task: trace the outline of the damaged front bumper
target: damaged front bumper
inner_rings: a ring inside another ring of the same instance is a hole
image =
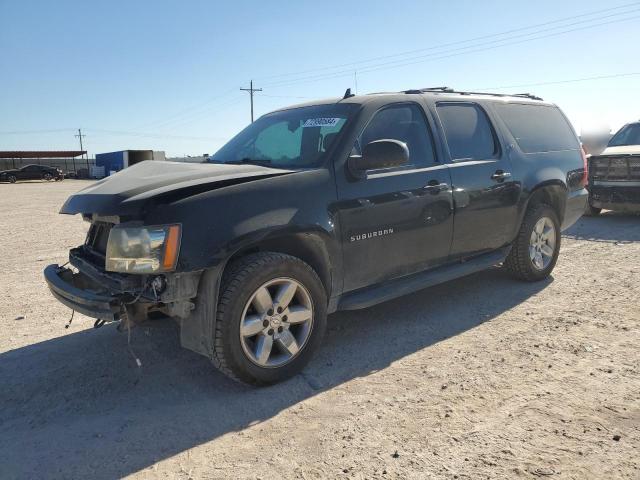
[[[89,317],[111,321],[119,320],[125,305],[131,305],[131,309],[135,314],[134,322],[144,320],[149,312],[153,310],[175,317],[185,318],[195,306],[191,301],[197,294],[197,289],[201,272],[172,273],[153,276],[112,273],[95,264],[81,246],[70,251],[68,263],[78,271],[55,264],[45,267],[44,276],[49,288],[56,299],[70,308]]]
[[[148,292],[148,281],[141,276],[116,274],[108,272],[91,262],[89,257],[85,254],[81,246],[70,251],[69,258],[69,264],[77,269],[77,273],[66,266],[50,265],[44,269],[44,277],[53,295],[62,303],[74,310],[90,317],[111,321],[118,320],[124,303],[142,299],[146,296],[146,301],[157,302],[158,298],[152,292]]]
[[[73,310],[93,318],[114,321],[119,319],[122,301],[99,285],[92,282],[90,278],[80,273],[75,273],[68,268],[55,264],[45,267],[44,276],[51,292],[56,299]]]

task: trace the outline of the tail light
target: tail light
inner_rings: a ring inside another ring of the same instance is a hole
[[[582,181],[582,187],[586,187],[588,184],[588,161],[584,147],[581,146],[581,154],[583,161],[583,172],[584,170]]]

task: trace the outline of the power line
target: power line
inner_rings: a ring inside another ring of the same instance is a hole
[[[623,77],[640,76],[640,72],[627,72],[623,73],[557,80],[546,82],[527,83],[498,86],[484,87],[475,87],[471,90],[483,91],[509,89],[525,87],[551,85],[593,81],[604,79],[619,78]],[[216,141],[225,140],[227,137],[188,136],[176,135],[157,132],[158,133],[116,130],[111,130],[96,128],[89,128],[84,130],[100,134],[130,136],[148,138],[161,138]],[[42,132],[53,132],[68,131],[73,129],[59,129],[55,130],[27,130],[7,132],[0,132],[0,134],[38,134]],[[260,96],[279,98],[300,98],[311,99],[315,97],[302,97],[283,95],[270,95],[262,93]],[[230,106],[240,101],[238,99],[228,106]],[[86,138],[86,133],[81,135]]]
[[[210,99],[196,105],[192,105],[162,119],[154,121],[135,127],[136,129],[149,128],[157,128],[173,122],[173,121],[180,120],[186,115],[187,117],[192,113],[201,110],[206,106],[216,101],[227,97],[236,92],[235,88],[226,91]]]
[[[297,72],[291,72],[260,77],[261,80],[275,78],[297,76],[312,72],[333,70],[345,67],[351,67],[349,71],[353,72],[353,67],[382,60],[410,55],[421,52],[440,49],[453,46],[485,39],[507,35],[518,32],[524,31],[577,19],[626,8],[639,6],[640,2],[632,2],[626,4],[588,12],[578,15],[574,15],[540,23],[508,30],[496,33],[473,37],[468,39],[445,43],[423,48],[406,51],[388,55],[373,57],[357,61],[330,66],[315,68]],[[597,18],[582,20],[582,22],[587,22],[597,20]],[[631,12],[619,12],[613,15],[620,15]],[[563,25],[554,28],[563,28]]]
[[[367,73],[375,71],[421,63],[425,61],[444,59],[477,52],[487,51],[502,47],[516,45],[546,38],[548,38],[573,32],[614,23],[619,23],[640,18],[640,14],[632,17],[624,18],[601,23],[588,25],[576,28],[527,39],[520,40],[513,42],[502,43],[498,45],[470,50],[458,53],[449,54],[432,57],[425,60],[424,57],[417,57],[409,60],[417,60],[388,66],[379,66],[361,71],[361,73]]]
[[[173,135],[161,133],[137,132],[132,131],[112,130],[90,128],[89,131],[101,133],[107,135],[140,137],[147,138],[165,138],[176,139],[199,140],[224,140],[224,138],[220,137],[191,136]]]
[[[414,53],[432,50],[442,50],[431,54],[399,59],[391,62],[385,62],[380,64],[368,65],[358,72],[362,74],[385,69],[397,68],[418,63],[489,50],[501,47],[568,33],[586,28],[590,28],[611,23],[633,19],[638,17],[619,19],[609,22],[587,25],[581,28],[572,29],[553,33],[549,35],[539,36],[543,32],[565,28],[569,26],[588,23],[637,11],[627,9],[640,5],[637,1],[615,7],[607,8],[537,24],[496,33],[424,48],[348,63],[321,69],[325,71],[349,65],[363,65],[378,60],[409,55]],[[180,125],[194,121],[188,119],[201,116],[215,107],[202,108],[209,103],[229,96],[234,90],[230,90],[201,104],[187,108],[161,120],[146,124],[155,128],[163,127],[176,122]],[[349,77],[354,74],[353,68],[346,71],[330,72],[320,75],[281,81],[266,85],[274,88],[311,82],[334,78]],[[624,9],[628,10],[597,18],[590,18],[576,22],[518,35],[512,35],[508,37],[452,49],[442,49],[449,46],[460,45],[483,39],[508,36],[510,34],[568,21],[578,18],[592,17],[596,14],[615,11]],[[274,78],[294,75],[299,76],[307,72],[316,71],[320,69],[314,69],[295,73],[273,75],[265,78]],[[518,37],[536,36],[515,42],[509,42]],[[253,89],[252,82],[250,88],[240,90],[259,92],[263,89]],[[476,48],[484,45],[492,45],[484,48]],[[250,92],[250,99],[253,100],[253,92]],[[233,100],[231,104],[237,103]]]
[[[172,124],[171,127],[173,129],[196,122],[197,121],[208,116],[212,118],[217,114],[238,103],[244,99],[242,98],[236,98],[229,102],[208,107],[208,108],[191,116]],[[210,112],[215,109],[215,113],[211,114]]]
[[[590,81],[604,79],[616,78],[640,75],[640,72],[630,72],[628,73],[622,73],[579,78],[546,82],[542,82],[525,84],[510,85],[495,87],[481,87],[476,90],[480,91],[508,89],[515,88],[535,86],[553,85],[560,84],[572,83]]]
[[[225,101],[206,106],[203,106],[208,102],[202,103],[203,107],[196,109],[191,108],[191,113],[184,111],[181,115],[173,116],[173,119],[167,119],[147,124],[147,127],[151,126],[153,129],[162,128],[169,126],[172,128],[186,124],[191,123],[197,119],[201,118],[213,110],[220,111],[230,105],[237,103],[242,99],[237,98],[230,101]],[[217,97],[219,99],[230,96],[228,94]],[[232,92],[237,94],[237,89]],[[137,130],[141,127],[135,129]]]
[[[491,50],[502,47],[516,45],[533,41],[565,34],[573,32],[592,28],[609,24],[633,20],[640,18],[640,14],[635,16],[603,22],[596,24],[591,24],[576,28],[539,36],[532,38],[519,40],[514,42],[508,42],[489,47],[479,48],[462,52],[438,56],[424,60],[419,59],[423,57],[416,57],[417,61],[413,61],[391,66],[390,68],[398,67],[416,64],[425,61],[444,59],[467,54]],[[387,69],[383,67],[377,67],[364,70],[360,73],[367,73]]]
[[[251,79],[250,83],[250,87],[248,88],[240,88],[241,91],[245,91],[249,92],[250,97],[251,119],[251,123],[253,123],[254,119],[254,92],[261,92],[263,88],[255,89],[253,87],[253,82]]]
[[[262,94],[256,95],[261,97],[276,98],[283,98],[302,99],[312,99],[316,97],[302,96],[282,95],[275,95],[260,93]]]
[[[439,52],[369,66],[359,71],[359,73],[366,73],[420,63],[427,61],[448,58],[456,56],[490,50],[496,48],[518,44],[559,35],[585,29],[618,22],[631,20],[639,17],[635,16],[600,23],[587,25],[577,28],[571,29],[512,42],[509,41],[524,35],[513,36],[509,38],[497,40]],[[333,72],[321,75],[302,78],[295,80],[281,82],[267,85],[272,88],[312,82],[327,79],[351,76],[352,70],[345,70],[340,72]],[[548,30],[540,30],[540,31],[529,33],[523,36],[537,35]],[[483,45],[491,45],[482,48],[476,48]],[[576,22],[569,25],[575,25],[583,22]],[[492,45],[499,42],[503,42],[497,45]],[[461,49],[466,51],[459,52]],[[592,21],[595,19],[591,19],[587,21]]]
[[[74,131],[77,130],[74,128],[66,128],[62,129],[58,129],[36,130],[28,130],[6,131],[0,131],[0,135],[12,135],[31,134],[35,134],[54,133]]]
[[[491,50],[502,47],[515,45],[569,33],[590,28],[637,19],[640,15],[630,17],[617,19],[599,23],[586,25],[579,27],[562,31],[519,40],[514,42],[508,41],[518,36],[497,41],[487,42],[484,44],[490,44],[500,42],[504,42],[499,44],[467,50],[475,46],[464,47],[448,51],[457,53],[449,53],[446,51],[425,55],[418,56],[398,61],[381,63],[377,65],[373,65],[358,71],[359,74],[395,68],[421,63],[474,53]],[[346,71],[329,73],[322,75],[306,77],[290,81],[265,85],[271,88],[275,88],[313,82],[317,81],[350,76],[354,73],[351,69]],[[540,31],[526,35],[535,35],[542,32]],[[464,49],[467,51],[457,52]]]

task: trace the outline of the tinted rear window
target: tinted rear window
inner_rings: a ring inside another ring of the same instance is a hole
[[[521,150],[526,153],[539,153],[568,150],[577,150],[579,146],[576,136],[568,122],[558,108],[552,106],[521,104],[494,104],[496,110],[517,142]]]

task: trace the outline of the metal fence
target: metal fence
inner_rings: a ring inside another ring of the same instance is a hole
[[[20,159],[22,158],[10,159],[2,158],[0,161],[0,171],[18,168],[28,165],[33,164],[48,166],[61,169],[65,174],[72,172],[76,173],[81,170],[89,171],[91,166],[95,166],[96,164],[95,159],[73,158],[62,158]]]

